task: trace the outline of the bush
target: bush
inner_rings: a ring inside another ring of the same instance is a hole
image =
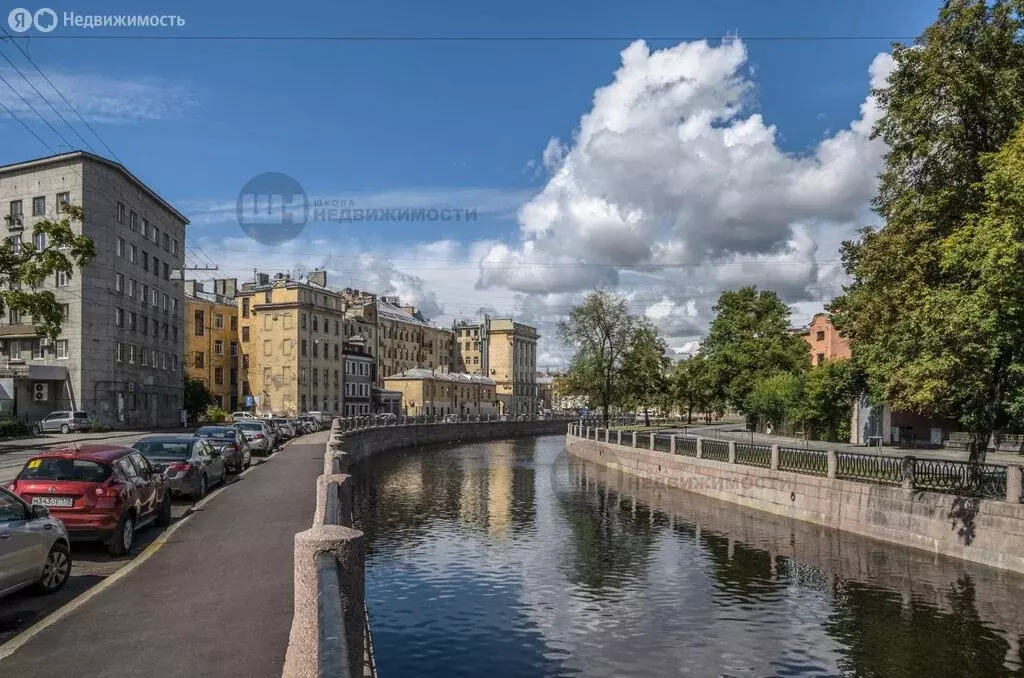
[[[26,436],[31,434],[31,429],[27,424],[19,420],[14,420],[8,419],[6,420],[0,420],[0,438]]]
[[[210,407],[205,414],[205,421],[209,423],[223,423],[227,421],[230,415],[223,409],[216,407]]]
[[[90,427],[89,432],[96,433],[101,433],[113,431],[113,427],[105,424],[94,418],[90,418]]]

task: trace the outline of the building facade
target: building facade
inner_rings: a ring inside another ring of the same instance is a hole
[[[378,386],[382,386],[384,375],[396,374],[410,369],[421,368],[438,371],[452,371],[452,362],[454,358],[454,347],[451,331],[434,326],[414,307],[401,305],[397,297],[377,298],[375,300],[378,339],[377,360]]]
[[[540,336],[534,327],[516,322],[509,318],[486,318],[478,323],[459,322],[453,326],[454,338],[456,344],[455,363],[458,369],[471,374],[480,374],[496,381],[500,415],[532,415],[537,413],[540,405],[536,368],[536,347]]]
[[[0,209],[4,213],[3,235],[13,248],[34,240],[33,226],[42,219],[58,217],[58,206],[65,201],[83,207],[84,223],[71,225],[74,231],[93,240],[97,255],[89,264],[67,276],[60,273],[42,287],[54,293],[64,316],[61,334],[54,341],[41,336],[31,318],[22,317],[8,309],[0,325],[0,407],[32,421],[58,409],[80,409],[105,425],[145,427],[177,424],[183,405],[183,371],[179,363],[189,322],[184,316],[183,291],[176,272],[182,270],[187,219],[122,165],[90,153],[78,151],[0,167]],[[41,240],[33,244],[47,247]]]
[[[412,416],[425,415],[429,416],[454,414],[466,416],[498,414],[498,403],[494,380],[478,375],[469,375],[464,373],[442,372],[421,368],[414,368],[384,378],[386,389],[402,393],[402,413]]]
[[[185,317],[191,321],[186,337],[183,363],[187,376],[202,381],[213,397],[215,406],[230,412],[239,409],[238,389],[239,385],[239,330],[237,305],[234,299],[235,280],[214,280],[214,292],[206,292],[201,282],[189,280],[184,282]]]
[[[374,359],[366,350],[366,341],[364,337],[358,334],[347,338],[343,345],[344,365],[343,387],[344,391],[343,407],[341,413],[345,416],[353,416],[369,414],[373,412],[372,405],[372,391],[374,383]]]
[[[343,401],[343,333],[345,305],[342,294],[328,288],[326,271],[314,271],[304,280],[295,280],[281,273],[272,280],[268,274],[257,274],[256,282],[243,284],[237,294],[241,359],[239,370],[241,384],[239,391],[242,407],[262,413],[294,414],[307,411],[340,412]]]
[[[813,318],[808,327],[799,332],[808,344],[812,365],[817,366],[828,360],[837,360],[849,358],[851,354],[849,342],[843,337],[839,333],[831,322],[829,315],[825,313],[818,313]]]

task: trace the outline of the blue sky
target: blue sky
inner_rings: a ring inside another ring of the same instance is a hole
[[[690,38],[738,36],[746,50],[736,71],[747,82],[742,110],[708,128],[728,126],[758,114],[772,130],[774,151],[796,159],[813,155],[819,144],[861,117],[874,58],[888,49],[888,40],[760,40],[769,36],[914,36],[936,17],[938,2],[595,2],[456,2],[293,3],[185,2],[145,11],[181,15],[187,24],[181,29],[108,28],[88,30],[61,26],[47,36],[27,32],[17,41],[78,108],[120,160],[195,221],[189,238],[202,247],[195,261],[218,260],[228,274],[244,277],[257,256],[265,268],[315,267],[333,254],[329,267],[339,282],[401,293],[443,319],[483,308],[528,314],[548,307],[551,321],[567,301],[585,293],[584,281],[562,281],[529,283],[481,273],[481,260],[497,268],[627,266],[607,280],[636,297],[639,311],[664,297],[675,315],[694,319],[674,335],[680,342],[698,335],[714,288],[690,295],[693,282],[634,293],[630,263],[661,261],[656,242],[672,240],[665,224],[682,220],[678,206],[617,196],[613,203],[625,212],[636,207],[657,224],[646,258],[619,261],[600,248],[565,248],[566,233],[559,224],[542,234],[515,211],[550,186],[561,162],[577,168],[570,195],[599,190],[600,182],[581,170],[643,174],[623,161],[587,155],[573,143],[583,117],[594,108],[595,90],[611,83],[633,38],[647,38],[651,53]],[[477,222],[311,224],[300,240],[261,256],[259,243],[246,244],[229,208],[247,179],[271,170],[298,178],[311,198],[346,196],[357,204],[432,205],[480,209]],[[48,154],[47,150],[14,121],[0,113],[0,163]],[[695,244],[683,238],[690,251],[705,248],[704,262],[749,269],[733,258],[760,254],[747,246]],[[241,39],[262,36],[309,38],[326,35],[403,37],[536,37],[544,40],[287,40]],[[818,220],[806,211],[784,217],[790,233],[765,246],[765,255],[784,256],[801,225]],[[0,97],[57,150],[63,144],[0,83]],[[82,14],[136,14],[138,2],[97,2],[73,10]],[[817,278],[790,297],[799,314],[822,302]],[[835,233],[809,235],[818,245],[814,258],[834,261]],[[771,231],[746,217],[723,226],[739,233]],[[0,50],[28,73],[32,66],[6,41]],[[0,72],[15,86],[25,83],[0,59]],[[552,137],[560,140],[546,169],[541,158]],[[709,69],[724,52],[715,52],[695,67]],[[677,102],[681,117],[692,114],[692,105]],[[724,80],[707,84],[707,92],[721,92]],[[189,35],[221,38],[196,40],[164,39]],[[106,149],[83,131],[100,153]],[[538,262],[538,249],[553,261]],[[821,222],[843,221],[828,213]],[[72,7],[51,5],[60,14]]]

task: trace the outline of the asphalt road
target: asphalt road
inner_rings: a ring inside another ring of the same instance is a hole
[[[32,438],[7,441],[0,447],[0,483],[7,482],[13,479],[23,467],[25,462],[40,451],[69,445],[75,442],[90,443],[104,443],[130,445],[151,432],[136,432],[84,434],[46,434]]]
[[[294,441],[199,506],[177,505],[175,512],[177,528],[154,554],[104,590],[71,611],[0,662],[0,674],[27,678],[59,675],[63,677],[184,676],[280,677],[292,618],[294,534],[309,528],[313,517],[315,478],[321,473],[324,444],[328,434],[324,431]],[[32,609],[28,593],[3,600],[3,617],[21,604],[24,619],[6,634],[18,644],[20,631],[126,565],[131,559],[109,559],[100,548],[74,547],[75,575],[67,591]],[[147,528],[144,535],[149,542],[161,535],[159,528]],[[135,558],[146,546],[139,543],[132,552]]]

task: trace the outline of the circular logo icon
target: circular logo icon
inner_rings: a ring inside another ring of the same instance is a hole
[[[264,245],[278,245],[295,240],[301,233],[309,217],[309,202],[306,193],[297,180],[282,173],[272,172],[261,174],[249,180],[240,191],[236,205],[236,214],[240,227],[250,238]]]
[[[49,8],[42,8],[37,11],[34,16],[34,24],[36,29],[41,32],[46,33],[53,31],[56,28],[58,19],[55,11]]]
[[[33,21],[33,15],[29,10],[22,8],[15,8],[9,12],[8,22],[11,29],[19,33],[27,31],[32,27]]]

